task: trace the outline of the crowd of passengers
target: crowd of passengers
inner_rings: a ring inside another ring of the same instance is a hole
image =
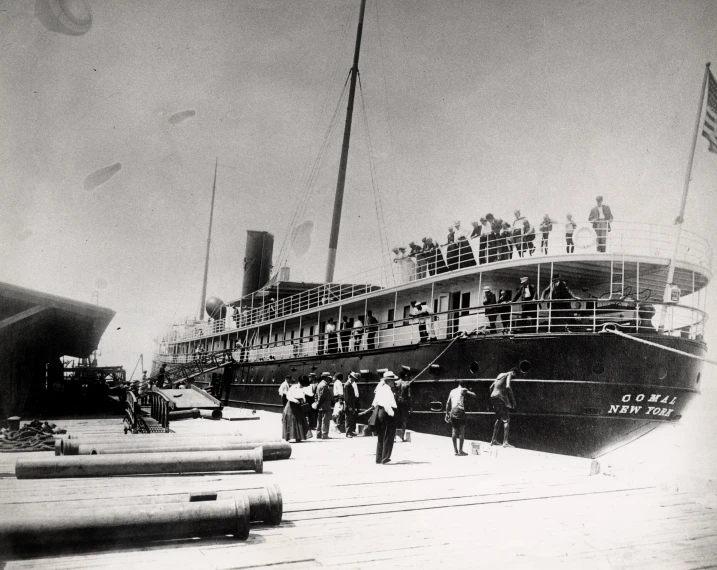
[[[407,258],[412,258],[429,274],[438,274],[461,268],[510,259],[515,255],[519,257],[532,256],[536,250],[536,239],[540,237],[539,247],[541,252],[547,255],[550,234],[556,221],[546,212],[537,228],[518,210],[514,210],[514,221],[509,222],[488,213],[477,222],[472,222],[472,229],[461,228],[461,221],[454,221],[449,229],[445,244],[438,244],[430,237],[423,237],[420,245],[415,242],[410,242],[408,248],[398,246],[392,250],[395,255],[394,261],[398,263]],[[599,195],[596,199],[596,206],[591,209],[588,218],[595,232],[595,238],[598,252],[605,252],[607,237],[613,218],[610,208],[603,203],[603,197]],[[566,253],[573,253],[575,245],[573,238],[577,226],[572,215],[568,213],[564,224],[566,249]],[[470,240],[478,239],[478,252],[477,263]],[[439,249],[446,246],[445,255]]]

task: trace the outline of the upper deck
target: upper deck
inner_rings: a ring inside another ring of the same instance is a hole
[[[459,241],[460,245],[443,245],[433,250],[395,259],[392,263],[338,282],[323,284],[296,294],[282,295],[282,282],[275,283],[245,298],[229,302],[236,313],[226,318],[173,325],[161,340],[162,344],[181,343],[226,333],[228,329],[238,331],[247,330],[320,312],[327,314],[341,306],[350,306],[353,312],[362,303],[379,297],[420,296],[429,294],[432,299],[438,290],[454,289],[477,283],[479,291],[484,283],[501,286],[505,283],[516,283],[521,276],[528,276],[539,291],[548,285],[551,275],[558,272],[574,291],[583,291],[587,298],[599,296],[612,298],[629,296],[641,300],[661,300],[676,237],[676,227],[634,222],[612,222],[612,230],[608,233],[604,252],[599,251],[595,233],[590,224],[578,224],[574,236],[574,251],[568,252],[564,225],[555,223],[547,241],[547,248],[541,248],[541,234],[535,236],[533,252],[527,251],[521,256],[517,246],[520,236],[490,235]],[[711,279],[712,249],[705,237],[683,230],[680,238],[674,282],[687,295],[701,291]]]

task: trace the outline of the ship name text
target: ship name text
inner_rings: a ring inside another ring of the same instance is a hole
[[[650,394],[649,397],[644,394],[638,394],[633,397],[633,394],[627,393],[622,396],[621,400],[622,404],[611,404],[607,414],[628,414],[635,415],[639,414],[643,415],[665,417],[671,417],[674,411],[673,407],[677,401],[677,397],[668,395],[658,394]],[[670,407],[660,406],[665,404]]]

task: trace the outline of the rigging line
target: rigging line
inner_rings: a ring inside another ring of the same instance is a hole
[[[313,185],[318,175],[319,167],[326,149],[328,137],[333,130],[334,122],[348,82],[348,76],[331,120],[330,129],[321,145],[313,163],[307,162],[301,177],[307,181],[304,193],[299,194],[288,230],[284,237],[279,253],[277,266],[281,267],[288,258],[290,246],[293,242],[293,233],[298,225],[298,221],[305,211],[305,204],[313,189]],[[356,12],[356,6],[347,12],[343,25],[339,48],[334,51],[337,55],[333,59],[334,64],[327,83],[330,86],[335,85],[335,79],[342,68],[340,64],[340,54],[344,53],[350,34],[350,22]],[[329,99],[331,88],[329,87],[325,93],[317,122],[317,126],[322,122]],[[330,66],[326,63],[325,70]],[[309,173],[307,178],[307,170]]]
[[[383,83],[383,89],[386,108],[386,123],[388,127],[389,137],[389,155],[394,189],[397,187],[397,181],[396,166],[393,141],[393,133],[391,115],[391,110],[389,102],[386,77],[385,58],[385,52],[383,44],[383,37],[379,14],[379,2],[375,2],[375,9],[376,23],[378,38],[381,67],[381,75]],[[392,238],[397,237],[393,234]]]
[[[440,353],[422,370],[411,380],[408,382],[409,384],[416,380],[417,378],[427,370],[458,340],[466,337],[465,332],[461,331],[461,333],[452,340],[441,353]],[[428,318],[432,318],[432,314],[431,316]]]
[[[635,337],[609,327],[609,324],[604,324],[601,333],[608,332],[631,340],[658,348],[667,351],[675,353],[705,362],[710,364],[717,365],[717,361],[709,359],[683,351],[669,347],[656,343]]]
[[[393,265],[390,256],[390,247],[386,231],[386,225],[380,191],[377,180],[376,168],[370,133],[364,93],[362,87],[362,81],[359,73],[359,92],[360,96],[363,122],[367,143],[372,186],[374,197],[374,204],[376,212],[379,229],[379,239],[382,252],[382,256],[388,263],[383,267],[390,267],[390,271],[395,285],[395,275]]]
[[[339,113],[348,82],[349,73],[339,97],[328,128],[313,164],[304,188],[297,201],[293,215],[289,225],[289,229],[285,235],[280,250],[278,258],[280,262],[279,268],[288,257],[290,246],[294,238],[293,234],[308,205],[308,199],[314,187],[321,165],[324,161],[331,136],[336,126]]]

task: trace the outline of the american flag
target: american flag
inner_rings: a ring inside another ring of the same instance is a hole
[[[717,82],[711,72],[712,71],[708,71],[708,86],[707,105],[702,134],[709,142],[709,151],[717,154]]]

